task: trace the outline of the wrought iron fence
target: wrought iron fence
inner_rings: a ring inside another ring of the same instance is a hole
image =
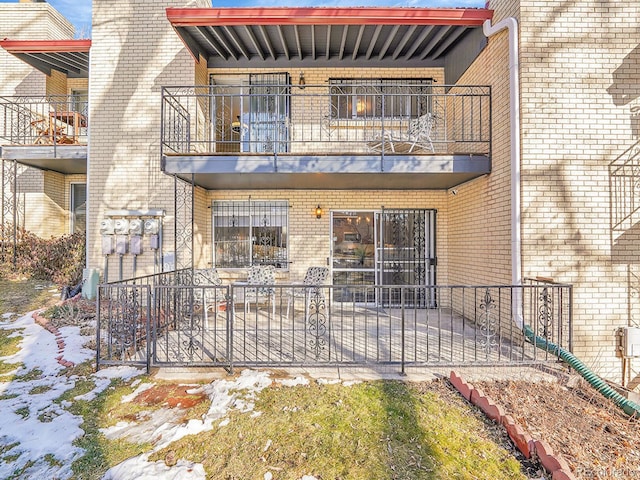
[[[375,87],[369,83],[342,85],[331,84],[305,85],[304,89],[288,85],[228,85],[165,87],[162,91],[162,125],[161,138],[163,154],[234,154],[253,153],[275,155],[342,154],[367,155],[376,154],[466,154],[489,155],[491,145],[491,90],[489,86],[419,85],[388,81],[383,87]]]
[[[0,96],[0,140],[9,145],[70,145],[79,144],[86,145],[87,141],[88,113],[88,102],[86,96],[72,95],[49,95],[45,96]]]
[[[611,201],[611,228],[614,241],[627,232],[632,231],[640,219],[640,141],[638,141],[612,162],[609,166]]]
[[[193,284],[186,272],[159,276],[157,285],[131,283],[103,285],[99,287],[99,341],[98,366],[115,364],[216,366],[231,369],[237,366],[296,366],[384,364],[397,366],[403,371],[408,366],[490,365],[545,362],[556,359],[547,351],[538,349],[525,338],[522,327],[528,326],[537,337],[571,351],[571,286],[538,281],[522,286],[374,286],[352,285],[304,286],[297,285]],[[429,294],[428,308],[410,300]],[[377,300],[370,303],[358,302],[361,298]]]

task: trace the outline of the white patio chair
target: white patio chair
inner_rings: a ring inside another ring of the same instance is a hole
[[[293,287],[287,294],[288,298],[287,305],[286,317],[288,320],[291,303],[295,301],[295,298],[304,299],[305,309],[308,309],[312,299],[317,298],[319,302],[325,302],[325,297],[324,293],[320,287],[325,283],[329,273],[329,269],[326,267],[313,266],[308,268],[302,283],[301,283],[299,287]]]
[[[244,303],[245,315],[250,313],[250,303],[252,300],[256,302],[256,309],[261,301],[271,301],[272,308],[272,312],[275,318],[275,290],[273,286],[275,283],[275,267],[272,265],[255,265],[249,268],[247,277],[246,286],[244,289]]]
[[[384,148],[385,152],[389,151],[393,153],[412,153],[416,148],[421,149],[428,149],[435,152],[431,136],[435,125],[435,116],[431,113],[427,113],[410,121],[407,131],[387,130],[381,136],[369,145],[372,150],[380,151]]]
[[[193,269],[193,275],[194,297],[194,303],[202,304],[205,328],[209,327],[208,316],[210,311],[214,312],[214,318],[216,317],[221,303],[224,303],[226,307],[226,299],[223,295],[221,289],[211,288],[197,288],[204,287],[218,286],[222,285],[222,281],[216,269],[209,269]]]

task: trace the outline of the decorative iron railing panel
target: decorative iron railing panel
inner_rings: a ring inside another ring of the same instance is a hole
[[[109,285],[100,285],[98,289],[97,309],[98,315],[97,338],[97,366],[123,364],[144,365],[149,369],[151,357],[151,321],[155,322],[156,315],[152,308],[152,287],[148,285],[122,284],[113,284]]]
[[[156,319],[154,326],[153,365],[210,365],[231,367],[228,348],[230,339],[229,318],[227,311],[229,292],[228,286],[199,285],[197,286],[161,286],[156,289]]]
[[[162,153],[167,155],[220,154],[310,155],[317,154],[365,155],[380,154],[443,155],[460,154],[489,155],[491,144],[491,90],[489,86],[413,85],[398,82],[377,90],[367,83],[349,85],[348,90],[338,84],[306,85],[304,89],[282,85],[228,85],[165,87],[162,93]]]
[[[428,290],[435,300],[426,307],[411,300],[420,296],[426,286],[357,286],[359,292],[350,300],[343,293],[354,286],[247,285],[181,284],[190,279],[186,270],[181,274],[163,277],[182,280],[152,287],[148,285],[103,285],[99,290],[99,328],[105,341],[98,356],[98,365],[118,363],[142,363],[146,354],[150,365],[170,365],[219,366],[232,369],[236,366],[296,366],[384,364],[406,366],[492,365],[554,361],[556,357],[526,341],[522,326],[529,326],[537,337],[571,351],[571,286],[539,282],[521,286],[429,286]],[[376,299],[389,298],[391,289],[401,302],[391,305],[356,302],[355,298]],[[150,335],[141,335],[141,320],[148,320]],[[150,350],[148,338],[154,342]],[[340,288],[340,297],[333,295]]]
[[[1,204],[0,209],[0,261],[5,262],[11,261],[15,266],[17,253],[18,233],[20,226],[24,225],[21,219],[24,205],[20,205],[20,196],[18,193],[18,184],[19,168],[16,160],[0,160],[0,200]]]
[[[86,96],[70,95],[50,95],[46,96],[0,96],[0,144],[15,145],[87,145],[88,116],[88,102]]]

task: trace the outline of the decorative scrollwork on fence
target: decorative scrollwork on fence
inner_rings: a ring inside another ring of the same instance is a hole
[[[312,338],[309,341],[309,346],[315,356],[315,359],[318,360],[327,347],[328,342],[325,337],[327,333],[326,317],[325,312],[326,307],[324,294],[320,288],[315,288],[310,292],[308,322],[308,332]]]
[[[176,327],[179,332],[180,344],[182,347],[178,353],[178,361],[194,361],[201,351],[201,345],[198,340],[202,333],[203,329],[203,319],[204,313],[202,301],[195,295],[193,289],[185,289],[179,297],[181,304],[179,309],[180,313]]]
[[[109,348],[112,358],[123,361],[132,358],[140,347],[143,340],[146,340],[146,317],[142,315],[140,299],[141,293],[139,289],[135,288],[119,288],[117,295],[111,298],[109,308],[111,312],[108,328],[109,338]]]
[[[538,296],[538,301],[539,303],[537,308],[538,326],[539,335],[545,338],[551,338],[553,331],[553,298],[550,291],[547,287],[543,287]]]
[[[175,205],[175,267],[177,270],[185,268],[192,268],[193,262],[193,191],[194,187],[192,182],[186,182],[175,177],[174,185]]]
[[[487,288],[479,303],[480,315],[478,324],[480,329],[480,333],[479,346],[486,351],[487,358],[490,354],[491,350],[498,346],[496,329],[497,331],[497,318],[494,312],[497,308],[495,300],[493,299],[489,288]]]

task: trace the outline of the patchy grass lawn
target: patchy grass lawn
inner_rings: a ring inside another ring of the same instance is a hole
[[[15,280],[0,278],[0,314],[7,313],[13,313],[21,315],[29,311],[53,305],[57,299],[49,290],[55,288],[52,284],[44,281],[36,280]]]
[[[314,382],[307,386],[285,387],[275,384],[257,394],[254,411],[233,410],[216,424],[215,430],[185,437],[152,455],[150,460],[184,459],[203,464],[209,479],[262,479],[268,471],[278,479],[298,480],[307,474],[320,479],[388,480],[401,479],[519,480],[528,478],[502,430],[468,405],[443,381],[428,383],[407,383],[396,381],[373,381],[347,386],[340,384],[327,385]],[[119,399],[135,390],[128,382],[117,381],[92,401],[76,401],[68,410],[83,416],[85,435],[75,443],[88,452],[73,464],[74,478],[88,480],[99,479],[111,467],[130,457],[152,449],[152,444],[134,444],[122,439],[108,441],[99,430],[122,421],[132,421],[144,412],[167,407],[166,403],[153,405],[140,400],[123,404]],[[175,409],[175,415],[184,422],[200,419],[210,404],[208,399],[188,409]],[[75,390],[67,392],[61,400],[68,400],[91,389],[91,384],[79,382]],[[143,382],[156,381],[152,378],[138,377]],[[163,384],[166,389],[176,385]]]
[[[299,480],[303,475],[313,475],[319,479],[387,480],[392,479],[484,479],[519,480],[527,478],[502,429],[488,421],[442,381],[429,383],[407,383],[396,381],[373,381],[351,385],[311,383],[287,388],[276,383],[247,400],[255,403],[254,411],[231,410],[211,431],[185,437],[152,455],[151,460],[184,459],[203,464],[209,479],[263,479],[268,471],[277,479]],[[82,416],[84,435],[75,441],[87,453],[73,463],[74,478],[81,480],[99,479],[111,467],[130,457],[153,450],[152,444],[107,439],[101,430],[122,421],[131,422],[150,410],[169,407],[163,404],[122,403],[123,396],[131,394],[137,387],[130,381],[115,380],[108,388],[89,401],[76,398],[94,389],[93,362],[86,362],[60,373],[77,376],[75,386],[55,401],[74,414]],[[56,300],[42,282],[0,280],[0,313],[9,312],[21,313],[51,305]],[[210,405],[209,397],[189,408],[174,408],[176,418],[183,422],[203,419]],[[11,355],[18,347],[20,331],[0,330],[0,356]],[[30,381],[43,373],[36,369],[18,376],[14,374],[10,381]],[[29,394],[40,395],[47,391],[42,387],[30,389]],[[137,381],[159,383],[152,377],[142,376]],[[9,446],[0,445],[0,455]],[[0,370],[9,366],[0,362]],[[176,385],[164,385],[170,391]]]
[[[271,387],[260,392],[254,408],[260,415],[234,411],[214,430],[185,438],[156,453],[151,459],[160,460],[170,457],[183,458],[202,463],[210,479],[234,479],[263,478],[266,472],[271,472],[275,478],[296,480],[307,474],[324,479],[498,479],[523,479],[522,466],[503,445],[508,444],[499,430],[476,413],[441,382],[414,384],[395,381],[374,381],[349,386],[312,384],[308,386],[286,387]]]

